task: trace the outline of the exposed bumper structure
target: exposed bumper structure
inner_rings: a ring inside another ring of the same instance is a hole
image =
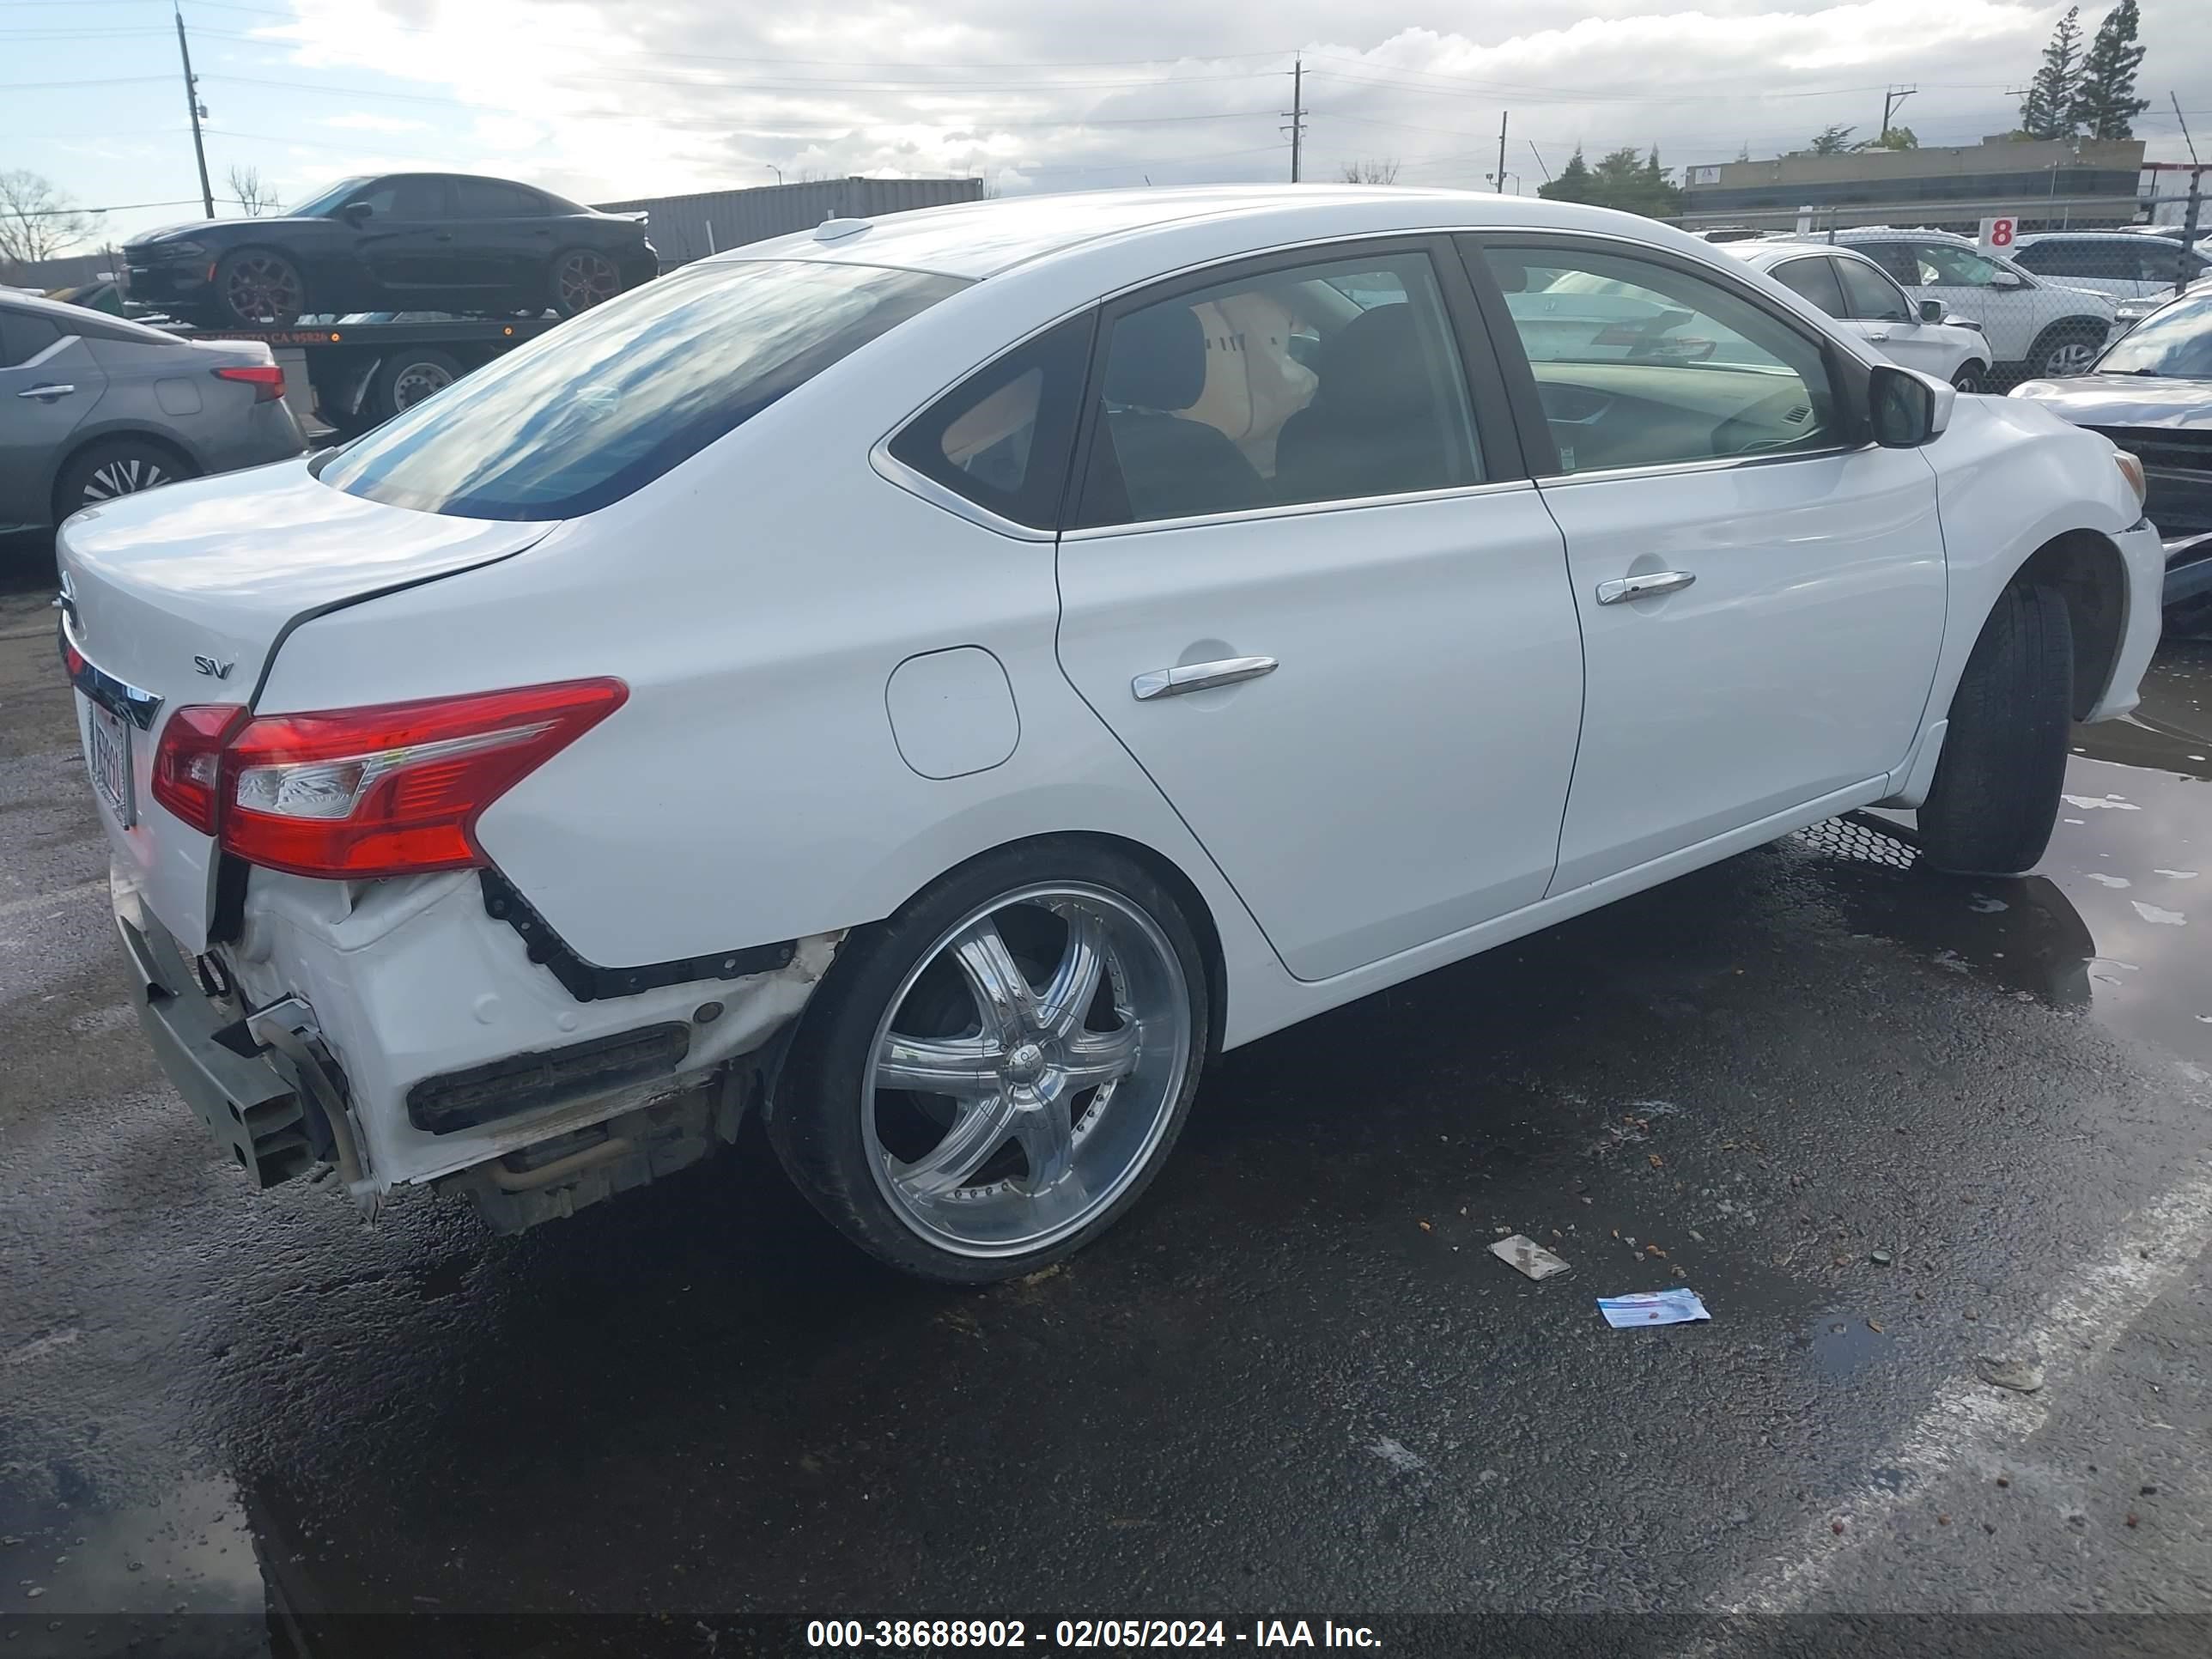
[[[802,939],[781,966],[738,979],[663,985],[636,994],[580,1003],[526,949],[514,930],[489,915],[467,872],[362,887],[253,872],[240,938],[194,963],[152,915],[119,865],[113,875],[115,909],[142,1024],[167,1077],[230,1157],[264,1188],[331,1162],[356,1200],[371,1210],[393,1187],[455,1178],[495,1202],[525,1193],[527,1220],[562,1213],[587,1200],[562,1189],[582,1187],[599,1197],[666,1173],[732,1135],[744,1099],[732,1080],[759,1068],[741,1065],[792,1024],[836,953],[836,935]]]

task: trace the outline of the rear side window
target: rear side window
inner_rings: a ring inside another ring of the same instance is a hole
[[[384,503],[466,518],[542,521],[590,513],[631,494],[890,329],[967,285],[963,279],[903,270],[792,260],[693,266],[593,309],[499,359],[347,447],[321,471],[324,483]]]
[[[9,311],[0,311],[0,368],[23,364],[53,345],[62,337],[60,329],[49,319]]]
[[[459,216],[465,218],[538,216],[546,211],[545,204],[536,193],[520,185],[494,179],[463,177],[453,179]]]
[[[1911,321],[1916,315],[1908,307],[1905,295],[1879,272],[1853,260],[1843,259],[1835,262],[1844,289],[1846,309],[1844,314],[1855,319],[1871,321]]]
[[[348,206],[368,205],[375,218],[412,219],[451,216],[451,194],[443,179],[430,175],[411,175],[381,179],[350,198]]]
[[[975,374],[915,419],[890,445],[893,457],[964,498],[1007,520],[1033,528],[1049,529],[1056,524],[1074,439],[1096,314],[1087,313],[1048,331]]]
[[[1908,244],[1899,242],[1872,242],[1857,246],[1856,251],[1863,252],[1894,279],[1908,286],[1918,284],[1922,280],[1919,264]]]
[[[1845,315],[1832,261],[1823,256],[1791,260],[1774,266],[1771,273],[1777,282],[1803,297],[1828,315],[1838,317]]]

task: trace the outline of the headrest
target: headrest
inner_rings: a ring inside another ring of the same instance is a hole
[[[1167,302],[1121,319],[1115,325],[1103,392],[1108,402],[1164,411],[1186,410],[1198,402],[1205,389],[1206,376],[1206,343],[1202,326],[1191,307]]]
[[[1489,261],[1492,274],[1501,290],[1506,293],[1519,293],[1528,290],[1528,276],[1526,267],[1518,262],[1502,259],[1492,255]]]
[[[1428,415],[1431,406],[1431,379],[1423,362],[1424,349],[1410,303],[1391,303],[1368,310],[1328,339],[1320,368],[1321,396],[1334,420],[1395,421],[1413,415]]]

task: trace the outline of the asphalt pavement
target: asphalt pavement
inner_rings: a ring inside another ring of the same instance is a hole
[[[1965,882],[1915,869],[1909,831],[1865,818],[1828,824],[1250,1046],[1210,1075],[1181,1148],[1138,1212],[1065,1267],[976,1294],[898,1280],[847,1249],[786,1188],[757,1134],[706,1167],[515,1240],[490,1237],[461,1202],[412,1194],[370,1227],[327,1188],[250,1192],[158,1074],[131,1017],[105,899],[106,860],[54,653],[40,550],[0,545],[0,1653],[747,1652],[755,1616],[1024,1620],[1032,1652],[1066,1650],[1086,1618],[1224,1620],[1227,1647],[1261,1645],[1268,1620],[1374,1623],[1397,1650],[1473,1650],[1471,1613],[1541,1616],[1519,1650],[1781,1652],[1780,1633],[1849,1632],[1850,1650],[2057,1650],[2203,1654],[2212,1640],[2212,645],[2166,645],[2136,720],[2081,732],[2055,843],[2029,878]],[[1701,1293],[1711,1323],[1612,1331],[1593,1298],[1680,1285]],[[1565,1256],[1570,1273],[1531,1283],[1487,1249],[1517,1231]]]

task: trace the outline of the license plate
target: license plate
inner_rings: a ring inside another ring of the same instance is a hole
[[[88,757],[90,776],[96,793],[113,812],[122,826],[129,829],[134,822],[132,779],[129,726],[97,702],[89,704],[90,718]]]

